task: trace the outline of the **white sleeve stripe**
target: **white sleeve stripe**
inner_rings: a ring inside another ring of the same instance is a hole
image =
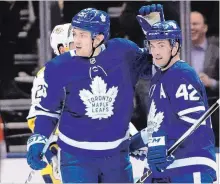
[[[178,115],[181,116],[191,113],[195,112],[203,110],[202,111],[206,110],[205,109],[205,107],[203,106],[196,106],[198,107],[189,108],[178,112]]]
[[[39,115],[43,115],[55,118],[59,119],[60,115],[59,114],[55,114],[43,111],[36,111],[35,115],[38,116]]]
[[[194,124],[197,120],[186,116],[181,116],[180,119],[186,121],[186,122]],[[205,120],[201,125],[205,125],[206,124]]]
[[[93,142],[81,141],[75,140],[65,135],[61,132],[59,131],[58,135],[60,140],[64,142],[66,144],[70,145],[70,146],[82,149],[89,150],[106,150],[113,149],[117,148],[120,144],[129,138],[129,131],[128,129],[124,137],[121,138],[113,141],[101,142]]]
[[[205,165],[211,168],[216,171],[217,171],[217,163],[211,159],[206,157],[186,157],[188,158],[177,159],[171,164],[167,167],[167,169],[171,169],[176,168],[184,167],[196,165]]]

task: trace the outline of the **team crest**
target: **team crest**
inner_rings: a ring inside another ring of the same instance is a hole
[[[55,34],[59,34],[65,30],[61,27],[57,27],[54,31]]]
[[[100,17],[102,22],[105,22],[106,20],[106,16],[102,14],[101,15]]]
[[[101,120],[102,118],[106,118],[111,117],[114,113],[113,111],[114,107],[115,106],[113,106],[118,93],[118,87],[112,87],[107,90],[107,85],[103,79],[101,77],[97,76],[92,80],[91,86],[90,84],[91,90],[91,91],[84,89],[80,90],[79,95],[81,100],[82,100],[86,107],[86,115],[91,118],[93,119],[97,119]]]
[[[86,13],[85,12],[81,12],[77,15],[80,17],[85,17],[86,15]]]
[[[164,116],[164,112],[160,112],[156,113],[157,110],[156,107],[154,100],[152,100],[152,101],[149,112],[147,126],[147,130],[149,134],[150,138],[152,136],[153,132],[157,132],[158,131],[160,127],[162,122],[163,122]]]

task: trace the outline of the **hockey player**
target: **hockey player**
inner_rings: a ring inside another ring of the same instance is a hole
[[[54,50],[54,54],[59,55],[64,53],[68,51],[73,49],[74,48],[73,41],[72,32],[72,28],[71,23],[67,23],[65,24],[59,25],[55,26],[55,27],[52,32],[50,38],[50,44],[53,50]]]
[[[72,27],[70,23],[66,23],[68,24],[57,25],[53,30],[50,37],[50,44],[55,54],[58,55],[62,54],[74,48],[73,42],[72,31]],[[56,184],[60,183],[59,174],[57,169],[58,169],[57,161],[56,157],[57,147],[55,143],[55,142],[51,144],[50,149],[54,149],[54,156],[52,164],[52,167],[49,163],[46,168],[41,170],[41,173],[45,183],[51,183]],[[34,129],[36,116],[35,113],[35,105],[39,103],[40,97],[36,96],[39,94],[38,91],[41,87],[41,79],[39,76],[40,72],[38,72],[38,74],[35,78],[33,83],[32,94],[32,105],[30,109],[28,117],[27,116],[28,124],[29,128],[33,131]],[[55,135],[55,141],[57,138]]]
[[[131,152],[147,145],[148,149],[147,157],[148,165],[152,172],[152,175],[146,179],[145,183],[213,183],[216,179],[216,159],[214,145],[214,136],[210,119],[207,120],[191,135],[182,144],[171,156],[167,156],[167,151],[180,136],[190,128],[197,119],[199,119],[208,108],[205,90],[203,85],[193,68],[189,66],[186,62],[180,59],[180,50],[182,42],[181,31],[179,27],[175,21],[163,21],[154,24],[150,30],[145,30],[148,47],[153,57],[153,62],[159,69],[152,79],[149,95],[150,99],[150,107],[148,115],[148,122],[147,128],[142,131],[131,138]]]
[[[76,49],[58,56],[47,63],[41,72],[41,87],[38,92],[39,96],[39,104],[36,105],[36,116],[34,133],[28,140],[28,148],[27,159],[28,163],[33,169],[38,170],[45,167],[46,163],[41,160],[40,155],[45,144],[59,119],[59,133],[58,144],[60,148],[59,157],[62,182],[67,183],[92,183],[103,182],[107,183],[116,182],[133,182],[132,170],[129,158],[129,153],[128,128],[133,106],[133,88],[142,70],[151,68],[147,62],[147,53],[131,41],[124,39],[112,39],[108,41],[110,25],[110,20],[109,15],[105,12],[91,8],[80,11],[72,20],[74,44]]]

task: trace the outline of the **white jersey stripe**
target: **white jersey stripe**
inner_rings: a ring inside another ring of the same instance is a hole
[[[192,124],[193,124],[198,120],[185,116],[181,116],[180,119]],[[206,125],[206,124],[205,120],[201,125]]]
[[[59,119],[60,117],[60,115],[58,114],[54,114],[49,112],[41,111],[36,110],[35,113],[36,117],[38,115],[43,115],[55,118]]]
[[[210,158],[202,157],[187,157],[189,158],[178,159],[176,160],[171,164],[167,167],[167,169],[171,169],[181,167],[183,167],[197,165],[204,165],[208,166],[216,171],[217,171],[217,163],[211,159]]]
[[[191,113],[199,111],[205,111],[205,107],[203,106],[196,106],[198,107],[189,108],[178,112],[178,115],[181,116]]]
[[[58,135],[60,140],[69,145],[78,148],[88,150],[107,150],[117,148],[121,143],[129,138],[129,130],[128,130],[123,138],[114,141],[102,142],[95,142],[77,141],[72,139],[68,137],[61,132],[60,131]]]

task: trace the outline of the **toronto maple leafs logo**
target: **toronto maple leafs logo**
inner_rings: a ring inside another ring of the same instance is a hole
[[[81,100],[82,100],[86,107],[86,115],[91,118],[93,119],[97,119],[101,120],[102,118],[106,118],[110,117],[114,114],[113,112],[115,99],[117,95],[118,91],[118,87],[112,86],[107,92],[107,85],[101,77],[97,76],[92,80],[91,86],[90,84],[91,90],[91,91],[84,89],[80,90],[80,91],[79,95]]]
[[[157,109],[154,101],[153,99],[150,107],[149,116],[148,114],[147,130],[149,134],[149,136],[152,136],[153,132],[157,132],[158,131],[160,127],[162,122],[163,122],[164,116],[164,112],[160,112],[156,113]]]
[[[80,17],[85,17],[86,15],[86,13],[85,12],[81,12],[77,15]]]
[[[106,16],[102,14],[101,15],[100,17],[102,22],[105,22],[106,20]]]

